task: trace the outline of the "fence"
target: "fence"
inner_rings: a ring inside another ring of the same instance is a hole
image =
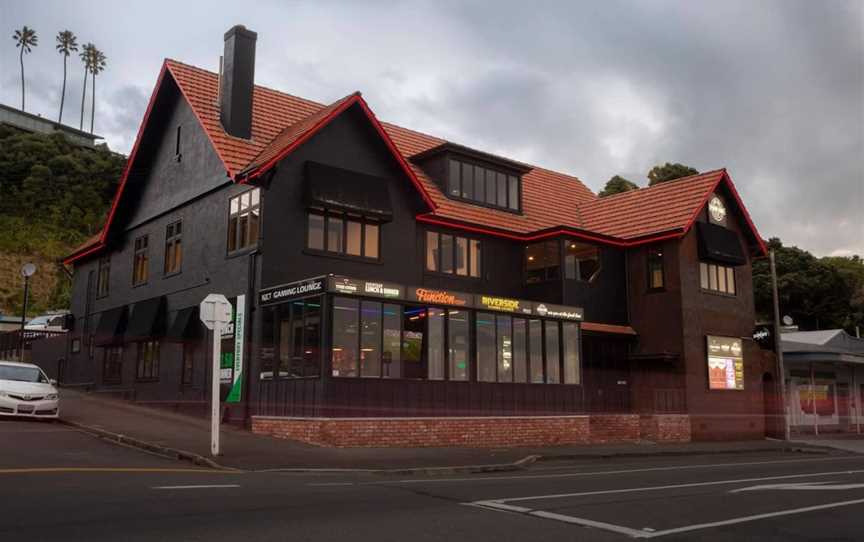
[[[29,362],[32,358],[31,353],[33,342],[40,339],[56,337],[65,335],[66,331],[23,330],[23,342],[22,340],[22,333],[19,329],[14,331],[0,332],[0,359],[14,361],[20,360]],[[23,345],[23,355],[22,357],[19,350]]]

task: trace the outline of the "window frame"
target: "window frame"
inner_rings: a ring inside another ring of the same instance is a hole
[[[699,287],[701,292],[709,294],[732,298],[736,298],[738,293],[738,280],[735,266],[724,265],[716,262],[699,260]],[[721,290],[719,287],[719,275],[721,270],[723,270],[725,289]],[[712,276],[712,268],[716,273],[715,277],[718,277],[715,281],[717,288],[710,288],[710,280]],[[703,265],[707,273],[708,281],[708,286],[705,286],[702,281],[702,277]],[[731,277],[731,292],[729,286],[730,282]]]
[[[557,281],[561,281],[565,280],[565,260],[564,245],[561,239],[546,239],[522,245],[523,284],[527,285],[536,284],[540,284]],[[543,255],[545,259],[549,251],[547,249],[551,242],[556,242],[558,251],[558,277],[550,277],[549,269],[553,268],[548,265],[543,268],[543,278],[534,282],[529,281],[528,270],[528,260],[527,251],[529,246],[539,245],[543,245]],[[578,263],[577,265],[577,276],[578,274]]]
[[[97,264],[96,297],[97,299],[107,297],[110,293],[110,277],[111,259],[110,255],[99,257]]]
[[[646,250],[646,291],[650,293],[655,292],[662,292],[666,291],[665,256],[665,254],[662,247],[655,247],[649,246]],[[658,264],[659,265],[660,275],[660,280],[661,284],[658,286],[653,285],[652,280],[653,272]]]
[[[103,384],[114,385],[122,384],[123,368],[123,346],[119,345],[110,345],[103,348],[102,379]],[[116,366],[116,376],[113,370],[109,376],[108,366]]]
[[[182,273],[183,251],[183,246],[182,242],[183,232],[183,219],[178,219],[166,225],[165,234],[165,242],[163,258],[163,276],[168,277]],[[176,260],[169,260],[169,254],[173,249],[177,249],[179,246],[179,258],[174,254]],[[174,270],[168,268],[169,261],[175,261],[179,259],[179,262]],[[169,235],[169,230],[172,233]]]
[[[161,347],[160,342],[156,339],[141,341],[136,342],[136,382],[158,382],[160,374],[160,351]],[[150,359],[145,359],[146,354],[149,346]]]
[[[446,197],[471,204],[516,214],[523,214],[523,175],[512,170],[493,166],[481,161],[461,156],[451,156],[446,157],[447,164],[444,168],[445,174],[442,191]],[[463,173],[465,165],[471,166],[472,174],[471,181],[473,198],[466,197],[463,187]],[[497,180],[499,175],[503,176],[505,206],[500,206],[501,196],[498,192],[501,183]],[[515,208],[511,201],[511,178],[516,180],[516,197]],[[483,172],[482,194],[477,194],[477,188],[481,186],[477,181],[477,173],[478,169]],[[455,184],[452,175],[454,171],[453,163],[458,163],[459,179]],[[490,185],[490,180],[494,190],[494,203],[490,203],[487,189]],[[450,193],[455,187],[458,192],[458,196]],[[489,172],[493,173],[489,180]]]
[[[423,265],[425,273],[462,279],[483,280],[483,263],[485,259],[483,252],[483,240],[477,237],[460,235],[439,230],[429,229],[424,231],[423,244]],[[451,248],[452,253],[451,266],[452,271],[442,271],[442,236],[448,236],[452,239]],[[465,274],[459,274],[458,255],[459,239],[463,239],[466,252],[464,264]],[[434,258],[435,269],[429,269],[430,234],[437,238],[437,252]],[[476,269],[476,274],[473,274],[475,262],[472,249],[475,245],[477,246],[479,265]]]
[[[133,242],[132,288],[147,284],[149,277],[149,268],[150,264],[149,251],[149,235],[145,234],[135,238]]]
[[[573,239],[561,239],[563,258],[561,262],[562,273],[564,280],[572,280],[588,284],[593,284],[600,275],[603,270],[602,257],[602,250],[599,246],[589,243],[587,243]],[[574,254],[568,254],[569,244],[576,244],[592,247],[596,252],[596,257],[597,267],[593,274],[587,279],[582,277],[582,262],[589,261],[584,258],[580,259]],[[574,263],[573,269],[575,274],[572,278],[568,276],[567,269],[567,259],[572,256]]]
[[[370,263],[380,263],[382,250],[382,222],[373,218],[330,209],[311,208],[306,210],[304,233],[304,252],[318,256],[323,256]],[[310,247],[310,216],[323,217],[322,248]],[[360,223],[360,255],[351,254],[347,252],[348,244],[348,223]],[[328,247],[331,218],[341,220],[341,246],[339,251],[330,251]],[[368,230],[376,229],[377,243],[377,253],[374,257],[366,256],[368,246],[367,239]]]
[[[255,250],[258,246],[258,238],[260,237],[262,221],[262,200],[260,187],[254,187],[236,194],[228,197],[227,213],[228,215],[226,237],[226,256],[231,257],[244,254]],[[257,234],[254,240],[251,237],[251,229],[249,226],[252,220],[247,221],[246,234],[248,243],[241,246],[238,244],[241,230],[239,226],[241,220],[244,216],[249,217],[253,216],[253,211],[258,211],[258,216]],[[237,225],[234,231],[234,238],[235,245],[233,249],[231,247],[231,224],[236,215]],[[250,202],[246,210],[241,208],[242,197],[248,194]],[[238,209],[236,213],[231,211],[232,202],[236,200]],[[252,205],[253,194],[257,192],[257,203]]]

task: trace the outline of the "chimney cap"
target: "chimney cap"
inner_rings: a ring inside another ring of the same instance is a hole
[[[257,33],[253,31],[249,30],[242,24],[238,24],[229,29],[224,35],[224,39],[227,40],[231,37],[236,34],[249,38],[253,40],[257,40]]]

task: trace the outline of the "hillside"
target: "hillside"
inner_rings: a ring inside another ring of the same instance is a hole
[[[92,149],[72,145],[59,133],[49,135],[25,133],[0,125],[0,312],[7,314],[20,314],[23,284],[19,270],[24,261],[32,261],[39,268],[31,283],[30,314],[56,308],[67,308],[70,282],[57,262],[74,247],[99,230],[125,163],[125,157],[112,152],[105,145]]]

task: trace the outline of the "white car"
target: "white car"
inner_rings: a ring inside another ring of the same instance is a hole
[[[40,368],[34,364],[5,361],[0,361],[0,416],[20,416],[36,418],[57,418],[59,414],[59,394],[54,381],[50,380]]]

